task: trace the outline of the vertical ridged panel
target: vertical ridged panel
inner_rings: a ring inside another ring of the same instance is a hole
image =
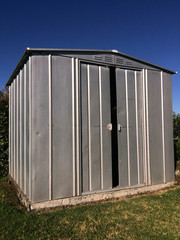
[[[52,142],[53,146],[52,153],[53,158],[52,165],[52,172],[53,182],[52,186],[53,198],[54,199],[65,197],[73,196],[73,172],[72,149],[72,71],[72,59],[59,56],[52,56]]]
[[[48,179],[49,171],[49,138],[48,127],[49,121],[48,114],[49,116],[48,103],[48,56],[33,56],[32,59],[32,140],[32,199],[34,201],[44,201],[49,199],[49,177]]]
[[[146,110],[148,111],[149,133],[149,144],[150,160],[149,158],[150,164],[151,176],[152,184],[164,183],[163,182],[163,161],[162,140],[162,120],[161,99],[161,76],[160,72],[152,71],[148,70],[147,77],[147,81],[148,87],[147,85],[148,93],[148,107]]]
[[[116,69],[116,84],[117,104],[117,124],[121,124],[122,128],[120,133],[118,133],[118,155],[119,175],[119,186],[124,187],[128,186],[128,156],[127,151],[128,153],[127,140],[127,118],[126,99],[126,94],[125,75],[125,70],[120,69]]]
[[[14,146],[13,144],[14,152],[14,179],[16,182],[17,183],[18,183],[17,176],[17,158],[16,154],[17,148],[17,130],[16,125],[17,121],[16,116],[17,118],[17,79],[18,78],[14,79],[14,120],[13,118],[14,124],[14,131],[13,135],[14,139]]]
[[[32,200],[32,57],[30,57],[29,60],[29,200]]]
[[[19,124],[20,132],[20,149],[19,147],[20,155],[20,187],[22,189],[24,189],[24,67],[20,72],[20,90],[19,94],[20,104],[19,102],[20,108],[20,126]]]
[[[164,112],[164,138],[165,158],[165,180],[166,182],[170,182],[175,180],[174,169],[174,154],[173,135],[173,127],[172,108],[172,78],[170,74],[164,73],[163,74],[163,92]]]

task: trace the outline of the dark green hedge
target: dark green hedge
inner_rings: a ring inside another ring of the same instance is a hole
[[[175,161],[176,161],[180,160],[180,114],[176,114],[174,111],[173,116],[173,124],[174,140],[174,147]]]
[[[5,176],[8,174],[8,103],[9,99],[7,91],[0,91],[0,177]]]

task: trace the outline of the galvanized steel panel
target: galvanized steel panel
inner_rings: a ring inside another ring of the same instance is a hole
[[[174,158],[173,139],[173,128],[172,109],[172,79],[170,74],[164,73],[163,74],[163,85],[164,105],[164,128],[165,148],[165,172],[166,182],[174,181]]]
[[[19,125],[20,131],[20,145],[19,143],[20,149],[19,147],[20,155],[20,173],[19,171],[20,177],[20,186],[24,191],[24,68],[23,68],[20,73],[20,83],[19,102],[20,107],[19,111],[20,115],[20,127]]]
[[[25,66],[24,84],[24,185],[25,193],[28,197],[29,195],[29,62],[27,62]]]
[[[17,183],[18,183],[17,174],[17,135],[18,137],[17,132],[17,127],[16,129],[17,120],[17,79],[15,79],[14,82],[14,120],[13,118],[14,122],[14,135],[13,133],[14,141],[14,147],[13,145],[14,149],[14,179],[16,182]]]
[[[136,133],[136,121],[135,102],[135,76],[134,71],[128,70],[127,73],[128,91],[128,101],[129,119],[129,142],[130,160],[130,184],[131,186],[139,184],[138,183],[137,162],[137,152]]]
[[[83,192],[89,191],[100,190],[101,188],[106,189],[112,187],[112,181],[111,140],[111,132],[107,129],[107,125],[111,122],[110,109],[110,89],[109,68],[83,64],[81,64],[81,104],[82,102],[81,111],[81,122],[82,126],[81,130],[82,144],[82,172]],[[101,118],[102,124],[101,126],[100,120]],[[100,132],[102,127],[102,133]]]
[[[8,145],[9,143],[8,147],[9,157],[8,155],[9,167],[9,173],[11,176],[11,86],[9,86],[9,116],[8,120],[9,118],[9,122],[8,137]]]
[[[82,191],[85,192],[89,191],[89,145],[88,122],[88,92],[87,73],[87,65],[85,64],[81,64],[80,68],[81,84],[81,140],[81,148],[82,154],[81,152],[82,170]]]
[[[100,116],[99,109],[99,88],[98,67],[96,66],[90,65],[90,97],[91,105],[90,103],[91,121],[91,155],[92,183],[92,190],[95,190],[100,189],[100,128],[100,123],[99,114]]]
[[[52,168],[53,186],[53,199],[64,197],[73,196],[73,177],[72,144],[72,73],[71,71],[72,67],[72,63],[71,58],[66,58],[58,56],[52,56],[52,124],[53,126],[52,131],[53,153],[53,164]]]
[[[17,109],[16,120],[16,125],[15,125],[17,133],[16,140],[17,143],[16,148],[17,153],[16,151],[17,156],[16,154],[17,160],[17,167],[16,172],[17,178],[17,182],[20,186],[20,74],[18,74],[17,78],[16,76],[17,92],[16,105]]]
[[[11,95],[10,93],[11,101],[11,110],[10,108],[11,112],[11,177],[15,178],[14,177],[14,153],[13,148],[14,150],[14,136],[13,138],[14,134],[14,81],[11,85]]]
[[[103,135],[102,133],[103,139],[102,138],[103,152],[103,185],[104,189],[108,189],[112,187],[112,166],[111,143],[111,130],[110,132],[107,128],[107,125],[111,122],[110,95],[110,75],[109,68],[101,67],[102,75],[101,91],[102,93],[102,127]]]
[[[43,201],[49,199],[49,193],[48,191],[49,181],[48,174],[49,176],[48,161],[48,152],[49,148],[48,143],[49,143],[48,138],[49,138],[48,131],[48,113],[49,115],[48,108],[48,56],[33,56],[32,59],[32,201]]]
[[[52,185],[52,199],[74,196],[78,191],[74,186],[79,184],[82,192],[94,191],[102,189],[110,189],[112,185],[111,132],[106,128],[111,121],[110,86],[110,68],[86,63],[81,63],[75,70],[72,58],[61,56],[52,56],[51,68],[52,72],[48,72],[48,56],[39,55],[32,57],[32,103],[30,95],[31,91],[29,62],[25,63],[26,70],[22,69],[11,85],[10,96],[9,129],[10,167],[9,171],[11,175],[30,199],[35,202],[49,200]],[[145,70],[144,79],[141,71],[128,70],[116,68],[117,119],[117,124],[121,124],[122,128],[118,135],[119,186],[124,187],[144,184],[144,173],[152,180],[152,184],[164,183],[163,166],[165,171],[166,182],[174,180],[172,116],[171,74],[162,73],[162,80],[160,72],[151,70]],[[114,64],[122,64],[128,68],[145,66],[125,58],[121,59],[117,56],[106,54],[88,54],[82,58],[98,62],[105,62],[110,66]],[[150,169],[144,172],[145,168],[144,164],[145,150],[148,164],[150,161]],[[79,134],[79,148],[77,140],[78,135],[75,136],[75,127]],[[31,123],[31,103],[32,105],[32,126]],[[80,165],[76,164],[80,155]],[[52,92],[49,84],[52,79]],[[52,154],[50,159],[50,149],[52,145]],[[78,184],[77,178],[80,174],[80,180]],[[75,84],[75,77],[72,73],[77,75]],[[48,120],[52,117],[52,123]],[[32,186],[32,197],[31,194],[31,184]],[[162,164],[165,159],[165,165]]]
[[[150,156],[151,178],[152,184],[153,184],[163,183],[163,164],[162,143],[162,127],[161,104],[161,77],[160,72],[152,71],[148,71],[148,83],[147,87],[148,93],[148,109],[147,109],[149,117],[149,144]]]
[[[138,119],[138,129],[139,147],[139,168],[140,180],[140,184],[144,184],[144,174],[143,157],[143,90],[142,75],[142,71],[136,71],[137,83],[137,103],[138,109],[137,107]]]
[[[122,125],[120,126],[122,126],[121,132],[118,132],[118,151],[119,171],[119,185],[122,187],[128,186],[128,165],[127,146],[127,130],[126,111],[126,99],[125,80],[125,71],[121,69],[116,69],[116,81],[117,101],[117,123]]]

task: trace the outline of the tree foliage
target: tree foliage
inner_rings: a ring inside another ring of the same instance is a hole
[[[5,91],[0,91],[0,177],[8,174],[8,115],[9,117],[8,108],[8,104],[9,98],[7,90],[3,90]]]
[[[180,160],[180,116],[179,112],[177,115],[174,111],[173,116],[173,125],[174,141],[174,149],[175,159],[176,161]]]

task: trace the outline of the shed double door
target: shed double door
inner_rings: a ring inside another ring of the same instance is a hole
[[[100,66],[89,64],[81,63],[80,68],[80,82],[81,116],[81,184],[82,192],[96,191],[110,189],[114,187],[125,187],[143,184],[142,140],[142,105],[141,101],[142,83],[142,76],[141,72],[119,69],[111,67]]]

